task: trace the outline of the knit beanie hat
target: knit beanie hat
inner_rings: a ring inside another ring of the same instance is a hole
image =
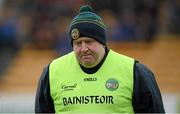
[[[101,18],[101,17],[94,13],[93,14],[93,9],[88,5],[84,5],[86,6],[81,6],[80,11],[79,9],[79,14],[71,21],[70,26],[69,32],[71,40],[71,45],[73,45],[73,40],[75,40],[81,37],[89,37],[94,39],[102,44],[106,46],[106,37],[105,33],[106,27]]]

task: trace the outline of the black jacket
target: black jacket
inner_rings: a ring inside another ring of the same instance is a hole
[[[155,113],[153,112],[160,113],[165,113],[165,112],[161,96],[161,94],[154,76],[152,72],[144,65],[136,61],[134,65],[134,79],[133,98],[132,103],[135,113],[145,112],[148,113]],[[39,83],[36,95],[35,108],[35,112],[37,113],[41,113],[45,112],[50,113],[55,113],[53,101],[50,95],[49,76],[49,66],[45,67],[47,68],[44,68],[43,72],[39,81]]]

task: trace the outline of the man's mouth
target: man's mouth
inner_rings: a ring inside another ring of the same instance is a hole
[[[82,60],[89,59],[92,57],[90,54],[88,55],[82,55],[81,58]]]

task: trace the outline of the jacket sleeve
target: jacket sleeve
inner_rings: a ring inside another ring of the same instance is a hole
[[[133,97],[133,101],[132,101],[135,113],[154,113],[165,113],[165,112],[162,100],[161,94],[159,89],[155,78],[153,73],[144,65],[140,63],[136,62],[135,61],[134,70],[134,88]]]
[[[54,108],[54,104],[52,99],[50,95],[49,77],[49,66],[48,66],[44,68],[43,73],[42,73],[40,78],[39,81],[38,88],[36,93],[35,106],[35,113],[53,113],[55,112]]]

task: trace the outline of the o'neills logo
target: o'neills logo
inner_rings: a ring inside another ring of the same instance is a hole
[[[75,29],[72,29],[71,34],[72,39],[74,40],[79,38],[79,30],[77,28],[73,28]]]
[[[74,96],[70,97],[65,97],[63,98],[63,102],[64,106],[75,104],[113,104],[113,96]]]
[[[72,84],[74,85],[62,85],[61,88],[65,91],[74,90],[77,86],[77,84]]]
[[[108,90],[113,91],[117,90],[119,86],[119,84],[117,80],[115,79],[108,79],[105,84],[105,86]]]

